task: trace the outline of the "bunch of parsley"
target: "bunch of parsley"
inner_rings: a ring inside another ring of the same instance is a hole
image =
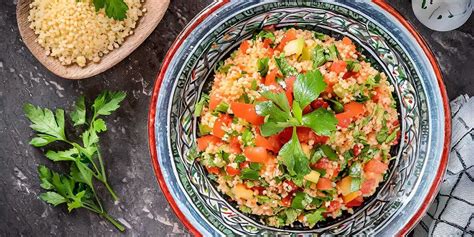
[[[39,177],[41,181],[41,187],[48,191],[39,195],[42,200],[53,205],[66,204],[70,213],[73,209],[84,208],[93,212],[105,218],[121,231],[125,230],[124,226],[107,214],[96,191],[95,180],[103,183],[115,201],[119,201],[117,196],[107,181],[103,159],[100,152],[99,139],[99,134],[105,132],[107,128],[105,121],[99,117],[109,115],[118,108],[120,103],[127,95],[123,92],[103,92],[95,99],[90,111],[87,111],[84,96],[80,97],[70,115],[74,128],[86,127],[82,130],[81,141],[74,142],[65,132],[65,112],[61,109],[52,110],[28,104],[24,105],[24,112],[31,123],[30,127],[36,132],[36,136],[29,143],[36,147],[43,147],[54,142],[59,142],[67,145],[70,149],[59,151],[47,150],[45,156],[55,162],[64,162],[70,165],[70,174],[60,174],[42,165],[38,169]]]

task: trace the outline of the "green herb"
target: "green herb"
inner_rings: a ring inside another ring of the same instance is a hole
[[[227,113],[227,111],[229,108],[229,104],[228,104],[225,102],[221,102],[215,109],[216,111],[224,113]]]
[[[369,100],[369,97],[366,96],[362,94],[358,94],[360,95],[356,95],[354,98],[356,102],[363,103]]]
[[[328,36],[322,33],[316,32],[314,32],[314,37],[321,40],[325,40]]]
[[[328,47],[328,54],[326,55],[326,59],[329,61],[335,61],[335,60],[339,59],[340,56],[336,46],[333,44]]]
[[[293,127],[293,132],[291,140],[283,146],[279,152],[280,157],[282,162],[286,167],[290,176],[298,178],[302,178],[302,177],[310,172],[309,161],[303,151],[299,142],[298,137],[296,133],[296,127]]]
[[[264,58],[258,59],[257,63],[258,69],[258,71],[262,77],[265,77],[267,75],[269,67],[268,65],[269,59],[270,58],[266,57]]]
[[[336,113],[340,113],[344,112],[344,109],[343,104],[335,100],[329,99],[330,103],[331,101],[331,106],[332,110],[336,112]]]
[[[204,124],[199,123],[198,128],[199,128],[199,132],[201,136],[209,134],[212,130],[213,129],[208,126]]]
[[[301,210],[297,210],[293,208],[287,208],[281,213],[284,215],[285,219],[285,225],[288,225],[292,223],[296,220],[298,216],[301,212]]]
[[[209,102],[209,95],[208,95],[204,93],[201,96],[200,100],[198,102],[195,106],[194,115],[195,116],[197,117],[201,115],[203,109]]]
[[[390,142],[394,141],[397,136],[397,135],[400,130],[400,128],[396,128],[386,139],[385,141],[386,143],[390,143]]]
[[[256,171],[260,171],[262,167],[262,164],[257,162],[252,162],[249,164],[249,168]]]
[[[257,82],[256,80],[252,80],[251,85],[251,90],[255,90],[253,91],[257,90],[258,87]]]
[[[93,0],[93,3],[95,7],[95,10],[98,11],[103,8],[104,8],[106,15],[110,18],[112,18],[116,20],[123,20],[127,17],[126,14],[128,10],[128,7],[124,0]]]
[[[285,57],[285,53],[281,53],[279,57],[274,57],[277,66],[281,72],[285,77],[292,75],[296,75],[297,74],[297,70],[288,63]]]
[[[356,61],[354,61],[348,60],[350,61],[346,61],[346,65],[347,65],[346,67],[348,71],[358,72],[361,68],[361,64]]]
[[[258,180],[260,176],[258,171],[254,170],[250,168],[244,168],[241,172],[241,178],[243,179],[254,180]]]
[[[257,202],[261,204],[264,204],[271,201],[271,199],[267,196],[258,195],[257,198]]]
[[[380,145],[381,144],[383,143],[387,140],[388,136],[388,129],[386,125],[386,121],[384,119],[383,122],[383,126],[381,130],[377,133],[376,138],[376,139]]]
[[[233,64],[225,64],[224,61],[219,61],[217,65],[217,67],[216,71],[220,73],[224,73],[226,74],[229,70],[232,65]]]
[[[100,116],[110,115],[114,111],[119,108],[119,103],[127,96],[122,92],[102,92],[95,100],[92,106],[92,117],[87,121],[87,114],[84,97],[80,97],[70,117],[75,126],[88,125],[82,134],[82,145],[69,139],[66,134],[65,129],[65,121],[64,110],[58,109],[54,112],[46,108],[43,109],[31,104],[25,104],[24,109],[25,114],[32,124],[29,126],[37,132],[37,136],[31,140],[30,144],[36,147],[42,147],[56,141],[69,145],[68,149],[61,151],[56,151],[48,150],[45,155],[49,160],[56,161],[69,162],[70,168],[70,175],[61,175],[43,166],[39,166],[39,174],[41,182],[41,186],[48,191],[40,196],[42,200],[54,205],[58,205],[62,203],[66,203],[69,211],[78,208],[85,208],[100,215],[108,220],[121,231],[125,229],[122,225],[112,218],[107,213],[103,208],[100,200],[95,190],[94,180],[99,181],[104,184],[114,200],[118,200],[117,196],[108,183],[103,160],[99,147],[99,134],[107,130],[105,122]]]
[[[276,41],[275,40],[275,34],[274,36],[273,32],[264,30],[262,31],[260,31],[256,36],[255,34],[255,39],[260,39],[258,38],[263,39],[267,38],[273,41],[272,42]]]
[[[327,210],[324,208],[320,208],[314,211],[315,212],[308,213],[305,215],[307,224],[308,224],[309,228],[313,228],[315,224],[319,222],[320,221],[324,221],[325,219],[323,215],[323,213]]]
[[[361,180],[361,178],[353,178],[352,177],[351,182],[350,192],[355,192],[359,190],[360,190]]]
[[[321,145],[320,148],[322,150],[329,160],[335,161],[338,160],[338,157],[336,153],[330,146],[325,144],[326,145]]]
[[[361,178],[362,166],[360,162],[353,162],[349,169],[349,176],[353,177],[354,178]]]
[[[303,192],[297,192],[293,198],[292,200],[291,207],[297,209],[305,209],[307,205],[311,203],[312,201],[312,197]]]
[[[317,68],[321,66],[325,63],[327,62],[324,49],[321,45],[316,45],[315,49],[314,47],[312,51],[313,68]]]
[[[309,71],[304,74],[298,75],[294,83],[293,89],[294,99],[299,102],[301,107],[304,108],[317,98],[318,98],[319,94],[324,91],[327,86],[323,79],[322,73],[318,70],[312,70],[314,71]]]
[[[308,114],[304,115],[302,120],[304,126],[309,127],[319,135],[329,136],[332,132],[336,130],[336,126],[338,122],[333,112],[331,112],[323,108],[320,108]]]
[[[245,129],[242,134],[241,137],[242,135],[242,141],[244,146],[252,146],[254,143],[254,139],[251,131],[247,129]]]

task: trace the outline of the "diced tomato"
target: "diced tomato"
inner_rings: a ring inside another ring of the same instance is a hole
[[[267,149],[276,153],[279,151],[281,146],[280,145],[277,135],[273,135],[266,138],[260,135],[260,131],[257,131],[256,137],[255,144],[257,147],[263,147]]]
[[[281,52],[288,42],[289,42],[296,39],[297,38],[296,34],[296,30],[293,28],[292,28],[287,31],[286,32],[279,44],[276,48],[277,50]]]
[[[224,125],[228,126],[232,121],[232,117],[230,115],[226,114],[221,114],[217,120],[215,121],[213,129],[213,135],[217,137],[221,138],[226,134],[222,127]]]
[[[364,200],[362,196],[359,196],[354,199],[347,203],[346,202],[346,207],[356,207],[362,205]]]
[[[398,126],[399,124],[399,120],[397,119],[396,121],[395,119],[392,123],[393,126]]]
[[[323,79],[324,81],[327,85],[325,91],[327,93],[332,93],[333,91],[334,82],[331,81],[329,76],[328,75],[330,74],[325,74]]]
[[[320,107],[324,108],[328,108],[329,106],[329,104],[321,98],[319,98],[315,100],[311,103],[311,107],[316,110],[317,109],[322,108]]]
[[[339,60],[338,61],[334,61],[331,65],[329,69],[329,70],[338,74],[345,71],[347,66],[347,63],[345,61]]]
[[[239,175],[240,174],[240,170],[229,165],[227,165],[225,169],[226,169],[227,174],[231,176]]]
[[[399,130],[396,135],[396,137],[394,141],[393,140],[393,145],[397,145],[399,143],[401,135],[401,131]]]
[[[333,188],[332,185],[332,181],[330,179],[326,178],[320,177],[317,184],[317,189],[320,190],[328,190]]]
[[[246,147],[244,150],[244,154],[247,158],[249,161],[254,162],[263,163],[267,163],[270,158],[270,157],[267,151],[264,147]]]
[[[231,137],[230,140],[229,144],[231,153],[235,154],[239,154],[242,153],[241,146],[240,142],[237,137]]]
[[[249,166],[249,162],[248,161],[244,161],[244,162],[239,163],[239,167],[241,170],[245,168],[248,168]]]
[[[286,88],[285,92],[290,106],[292,106],[293,100],[293,86],[296,79],[296,77],[295,76],[291,76],[285,79],[286,86]]]
[[[220,172],[219,168],[217,167],[206,167],[207,171],[212,174],[219,174]]]
[[[234,113],[235,116],[245,120],[256,126],[262,125],[264,121],[264,117],[257,114],[255,109],[255,105],[237,102],[232,102],[231,104],[231,108]]]
[[[247,51],[250,46],[250,44],[248,40],[244,40],[241,44],[239,48],[240,51],[244,54],[246,54]]]
[[[216,108],[222,101],[223,100],[219,98],[214,95],[211,95],[209,103],[209,107],[211,111],[212,110],[216,109]]]
[[[303,114],[307,114],[313,111],[313,107],[312,109],[311,105],[307,105],[303,110]]]
[[[359,156],[360,155],[362,146],[359,144],[355,144],[353,147],[353,153],[355,157]]]
[[[373,100],[371,101],[378,102],[382,93],[382,91],[380,87],[375,87],[374,90],[375,94],[373,94],[371,98]]]
[[[352,77],[356,78],[360,75],[359,74],[358,72],[348,71],[343,75],[343,77],[341,78],[346,79]]]
[[[263,191],[265,190],[265,187],[257,186],[252,186],[254,187],[250,188],[251,189],[254,191],[257,191],[259,195],[263,195]]]
[[[342,44],[351,45],[352,44],[352,40],[351,39],[347,37],[343,37],[342,42],[344,43]]]
[[[285,185],[289,188],[288,189],[287,191],[289,192],[293,192],[299,189],[299,188],[293,181],[289,180],[286,180],[282,183],[287,184]]]
[[[350,124],[351,120],[358,117],[364,113],[364,104],[356,102],[354,102],[354,101],[344,105],[344,112],[337,114],[336,113],[336,118],[338,121],[338,126],[344,128],[348,126]]]
[[[278,76],[279,70],[275,68],[276,69],[273,69],[269,72],[267,74],[265,78],[264,84],[267,86],[272,85],[273,85],[277,84],[276,79],[277,74]]]
[[[313,168],[318,169],[326,170],[328,169],[332,169],[332,166],[330,162],[327,158],[323,158],[319,159],[316,163],[312,165]]]
[[[218,144],[222,143],[222,140],[219,138],[215,136],[211,135],[207,135],[199,138],[197,138],[197,147],[199,151],[203,151],[207,148],[209,144]]]
[[[352,201],[360,196],[360,191],[354,191],[356,192],[352,192],[344,196],[343,195],[343,200],[345,204],[346,204]]]
[[[331,201],[329,205],[327,210],[326,211],[327,213],[331,213],[339,210],[341,206],[341,203],[338,201]]]
[[[365,172],[371,172],[379,174],[383,174],[388,169],[388,165],[376,159],[372,159],[365,164],[364,169]]]
[[[363,195],[368,194],[370,194],[374,189],[376,184],[376,180],[374,179],[367,179],[362,182],[360,190]]]
[[[263,47],[268,49],[269,47],[270,49],[270,46],[273,41],[271,39],[267,38],[266,37],[263,41]]]
[[[282,204],[282,206],[289,207],[291,205],[293,197],[293,193],[289,193],[286,197],[281,200]]]

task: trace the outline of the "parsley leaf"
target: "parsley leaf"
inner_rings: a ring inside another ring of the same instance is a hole
[[[318,97],[320,93],[324,91],[327,86],[323,79],[322,73],[318,70],[312,70],[314,71],[309,71],[304,74],[300,74],[297,78],[294,83],[293,89],[294,99],[299,102],[300,106],[303,108],[308,105]]]
[[[109,115],[114,111],[120,107],[119,105],[121,101],[125,98],[126,95],[125,92],[111,92],[107,91],[102,93],[95,99],[93,106],[95,115]]]
[[[116,20],[123,20],[126,18],[126,14],[128,10],[128,7],[124,0],[93,0],[94,6],[95,6],[95,10],[98,11],[102,8],[104,8],[107,16]]]
[[[307,223],[308,223],[309,227],[309,228],[313,228],[315,224],[319,222],[320,221],[324,221],[325,219],[323,215],[322,214],[326,211],[325,208],[320,208],[311,213],[308,213],[305,215]]]
[[[241,178],[243,179],[254,180],[258,180],[260,176],[258,171],[248,168],[244,168],[241,172]]]
[[[303,151],[299,142],[298,137],[296,133],[296,127],[293,127],[293,132],[291,140],[282,147],[278,154],[281,158],[282,163],[285,165],[291,177],[295,177],[293,176],[302,177],[310,172],[309,161]]]
[[[46,108],[42,109],[29,103],[24,106],[24,111],[26,115],[32,123],[30,127],[41,134],[48,135],[46,136],[39,136],[43,138],[47,137],[49,141],[56,140],[66,140],[66,137],[64,129],[64,110],[58,108],[53,115],[52,111]]]
[[[78,100],[76,102],[74,112],[73,110],[70,114],[71,119],[74,123],[73,125],[75,126],[82,125],[86,123],[86,117],[85,100],[84,96],[80,96]]]
[[[309,127],[315,132],[319,135],[330,136],[331,132],[336,130],[336,126],[338,122],[333,112],[331,112],[323,108],[320,108],[308,114],[303,115],[302,122],[303,122],[303,126]]]
[[[269,61],[269,59],[268,57],[264,57],[266,58],[258,59],[257,63],[258,69],[258,71],[262,77],[265,77],[267,75],[269,67],[268,65]]]
[[[285,54],[281,52],[280,56],[274,58],[277,65],[277,66],[282,73],[285,77],[292,75],[296,75],[297,74],[297,70],[293,67],[286,61]]]

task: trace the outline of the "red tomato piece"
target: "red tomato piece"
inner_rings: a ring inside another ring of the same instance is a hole
[[[265,187],[257,186],[253,186],[255,187],[249,188],[253,190],[253,191],[257,191],[259,195],[263,195],[263,191],[265,190]]]
[[[341,205],[342,204],[338,201],[331,201],[326,212],[329,213],[335,212],[336,211],[340,209]]]
[[[376,180],[374,179],[367,179],[363,182],[362,182],[360,190],[363,195],[368,194],[370,194],[374,189],[376,185]]]
[[[249,49],[250,45],[250,44],[248,40],[244,40],[241,44],[239,48],[240,51],[244,54],[246,54],[246,51]]]
[[[223,141],[219,138],[215,136],[211,135],[207,135],[199,138],[197,138],[197,147],[199,151],[203,151],[207,148],[209,144],[221,144],[222,142]]]
[[[378,174],[383,174],[388,169],[388,165],[376,159],[372,159],[365,164],[364,169],[365,172],[372,172]]]
[[[331,65],[329,69],[329,70],[338,74],[345,71],[347,66],[347,63],[345,61],[339,60],[338,61],[334,61]]]
[[[286,184],[287,188],[288,187],[287,191],[291,193],[299,189],[299,187],[292,181],[290,180],[286,180],[282,183]]]
[[[307,114],[312,112],[313,111],[313,107],[312,109],[311,105],[306,106],[303,110],[303,114]]]
[[[359,74],[358,72],[349,71],[345,73],[342,78],[345,79],[352,77],[356,78],[357,76],[358,78]]]
[[[351,207],[355,207],[359,206],[363,204],[363,200],[364,201],[362,196],[359,196],[357,197],[346,204],[346,207],[351,208]]]
[[[267,151],[264,147],[246,147],[244,150],[244,154],[247,158],[249,161],[254,162],[263,163],[267,163],[270,158],[270,157]]]
[[[219,174],[220,172],[219,168],[217,167],[206,167],[207,171],[212,174]]]
[[[264,84],[267,86],[272,85],[273,85],[277,84],[276,80],[276,76],[277,76],[279,72],[277,68],[273,69],[269,72],[267,74],[265,78]]]
[[[230,147],[231,153],[235,154],[239,154],[242,153],[241,146],[240,142],[237,137],[233,137],[231,138],[230,139],[229,145]]]
[[[289,42],[296,39],[297,38],[296,34],[296,30],[293,28],[287,31],[280,42],[280,43],[276,48],[277,50],[281,52],[288,42]]]
[[[281,144],[285,144],[291,139],[293,130],[292,127],[287,127],[289,128],[286,128],[281,132],[278,134],[278,138]]]
[[[358,144],[355,144],[353,148],[353,153],[355,157],[356,157],[360,155],[362,146]]]
[[[273,135],[266,138],[260,135],[260,134],[259,130],[256,135],[255,145],[258,147],[263,147],[267,149],[276,153],[279,151],[281,146],[280,146],[277,135]]]
[[[373,100],[371,101],[378,102],[381,96],[382,92],[381,88],[379,87],[375,87],[374,90],[375,94],[373,94],[371,98]]]
[[[351,120],[358,117],[364,113],[364,104],[352,101],[353,102],[348,103],[344,105],[344,112],[337,114],[336,113],[336,118],[338,121],[338,125],[343,128],[347,127],[350,124]]]
[[[351,39],[347,37],[343,37],[342,42],[344,43],[342,44],[351,45],[352,44],[352,40]]]
[[[230,115],[226,114],[221,114],[217,120],[215,121],[213,129],[213,135],[217,137],[221,138],[225,135],[225,131],[222,128],[223,124],[224,125],[228,126],[232,121],[232,117]]]
[[[227,165],[225,169],[226,169],[227,174],[231,176],[239,175],[240,174],[240,170],[229,165]]]
[[[330,179],[326,178],[320,177],[317,184],[317,189],[322,190],[328,190],[333,188],[332,185],[332,181]]]
[[[282,204],[282,206],[289,207],[291,205],[293,197],[293,193],[289,193],[286,197],[281,200]]]
[[[286,95],[290,106],[292,106],[293,100],[293,86],[296,79],[296,77],[295,76],[291,76],[285,79],[286,87],[285,93]]]
[[[326,108],[326,110],[329,106],[329,104],[321,98],[319,98],[315,100],[311,103],[311,107],[315,110],[321,108]]]
[[[328,169],[332,169],[332,166],[330,162],[327,158],[324,157],[324,158],[319,159],[316,163],[312,165],[313,168],[318,169],[326,170]]]
[[[256,126],[262,125],[264,121],[264,117],[257,114],[255,109],[255,105],[237,102],[232,102],[231,104],[231,108],[234,113],[235,116],[245,120],[250,123]]]
[[[244,161],[244,162],[239,163],[239,167],[241,170],[245,168],[248,168],[249,166],[249,162],[248,161]]]
[[[209,106],[210,110],[214,110],[221,102],[223,100],[219,98],[214,95],[211,95],[209,103]]]

